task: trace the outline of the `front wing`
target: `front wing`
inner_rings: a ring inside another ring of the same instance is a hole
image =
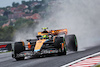
[[[39,52],[29,51],[24,51],[16,55],[18,56],[15,57],[25,57],[29,56],[42,55],[51,54],[55,54],[59,52],[60,51],[56,49],[52,50],[46,49],[47,50],[42,49],[44,50],[39,51],[41,52],[37,51]]]

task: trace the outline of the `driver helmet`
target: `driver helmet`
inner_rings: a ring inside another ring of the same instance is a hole
[[[44,40],[45,39],[49,39],[49,36],[45,35],[43,35]]]

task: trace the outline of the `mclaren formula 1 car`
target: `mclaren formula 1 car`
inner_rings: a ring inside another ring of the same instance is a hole
[[[77,49],[78,49],[76,36],[74,34],[70,35],[67,35],[67,29],[52,30],[48,31],[47,32],[47,28],[42,28],[43,30],[42,32],[38,32],[38,35],[36,37],[38,38],[34,39],[28,39],[27,42],[28,42],[26,46],[25,43],[23,41],[17,42],[15,42],[12,46],[12,57],[16,59],[17,61],[20,60],[25,60],[23,59],[27,56],[43,56],[51,54],[64,55],[66,55],[66,52],[69,51],[77,51]]]

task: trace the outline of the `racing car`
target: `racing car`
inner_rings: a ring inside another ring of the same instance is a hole
[[[77,40],[75,35],[74,34],[68,35],[66,34],[68,33],[67,29],[52,30],[48,31],[47,29],[49,28],[46,27],[41,29],[43,29],[43,30],[42,32],[38,32],[37,37],[36,35],[36,39],[29,39],[25,40],[29,43],[25,44],[26,43],[22,41],[16,42],[12,45],[12,57],[16,59],[17,61],[19,60],[23,60],[26,58],[24,57],[31,56],[43,56],[43,57],[50,54],[65,55],[66,55],[66,52],[69,51],[77,51],[78,49]]]

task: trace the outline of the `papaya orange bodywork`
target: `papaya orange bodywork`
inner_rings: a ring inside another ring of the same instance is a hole
[[[67,29],[63,29],[59,30],[52,30],[48,32],[52,32],[50,33],[56,35],[60,33],[64,33],[67,34]]]
[[[48,31],[48,33],[46,33],[38,32],[38,35],[43,35],[41,36],[45,35],[49,35],[47,34],[49,33],[54,35],[58,35],[59,33],[63,33],[67,34],[68,30],[67,32],[67,29],[61,29],[59,30],[54,30]]]
[[[38,40],[36,43],[35,49],[33,50],[40,50],[43,44],[46,40],[47,39],[41,39],[43,40]]]
[[[53,30],[47,31],[49,33],[38,32],[38,35],[42,35],[41,36],[45,35],[49,35],[50,34],[55,35],[55,39],[54,37],[53,42],[55,42],[56,35],[61,34],[59,33],[63,33],[67,34],[67,29],[61,29],[57,30]],[[38,40],[36,43],[34,50],[40,50],[43,44],[46,40],[47,39],[40,39],[42,40]],[[28,44],[28,48],[31,49],[31,46],[29,42]],[[62,50],[64,46],[64,45],[63,43],[62,46]]]

